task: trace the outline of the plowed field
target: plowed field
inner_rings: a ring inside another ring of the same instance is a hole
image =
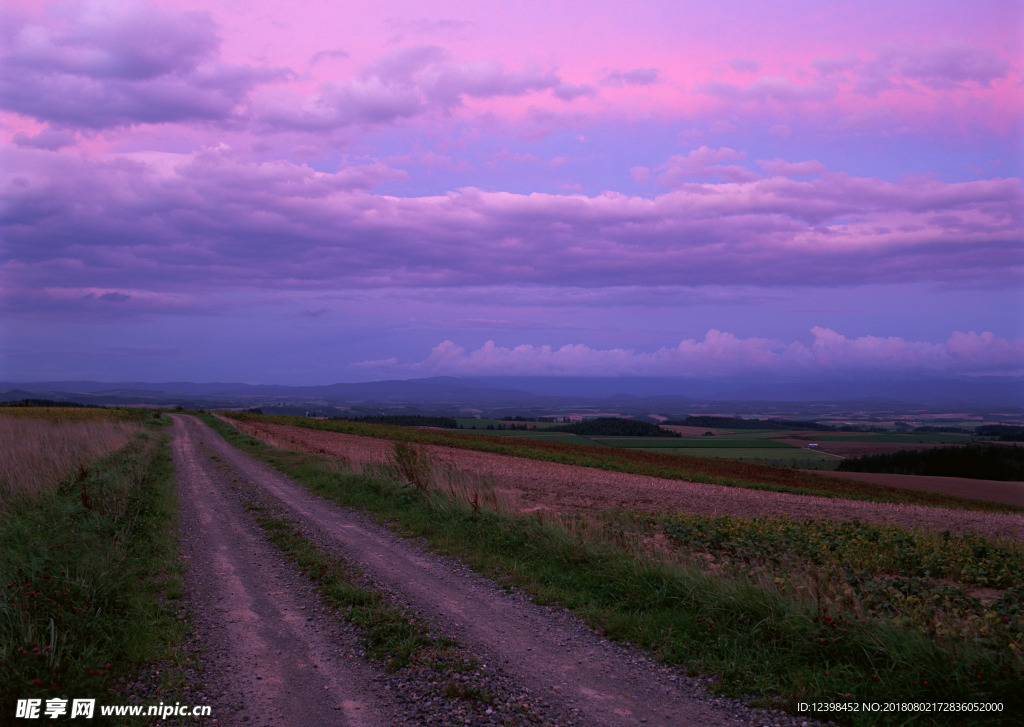
[[[671,480],[495,454],[423,444],[422,449],[438,464],[486,479],[515,507],[525,512],[543,509],[561,512],[583,512],[605,509],[684,512],[749,517],[764,515],[786,515],[799,518],[820,517],[900,524],[909,527],[979,533],[1024,541],[1024,517],[907,505],[886,504],[798,495]],[[232,424],[277,446],[340,457],[357,466],[386,463],[392,454],[394,444],[386,440],[270,423],[243,423],[232,420]]]

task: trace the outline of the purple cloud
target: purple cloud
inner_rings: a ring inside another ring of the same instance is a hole
[[[311,67],[326,59],[339,58],[349,58],[351,57],[349,53],[342,49],[332,49],[330,50],[318,51],[311,56],[309,63]]]
[[[720,164],[724,161],[737,161],[744,158],[744,154],[729,148],[711,149],[705,145],[686,154],[674,156],[656,170],[660,172],[657,178],[660,185],[667,186],[677,186],[694,179],[718,178],[738,182],[750,182],[758,179],[760,175],[740,165]]]
[[[115,6],[87,2],[64,5],[66,24],[50,27],[38,25],[22,18],[11,18],[13,25],[4,35],[0,61],[8,71],[0,77],[0,103],[4,109],[67,127],[96,129],[137,124],[195,120],[220,120],[231,116],[257,82],[282,77],[282,72],[259,70],[217,62],[220,41],[213,20],[207,13],[166,11],[147,4],[131,2]]]
[[[75,132],[65,129],[56,129],[48,127],[33,135],[29,135],[23,132],[14,133],[13,140],[14,144],[18,146],[55,151],[62,148],[75,145],[77,141],[77,136]]]
[[[804,182],[777,175],[763,177],[730,162],[743,157],[740,151],[702,147],[669,163],[661,174],[678,173],[673,190],[650,199],[609,192],[595,196],[489,192],[468,188],[437,196],[393,197],[366,193],[375,185],[404,173],[378,163],[347,165],[330,174],[285,161],[253,163],[221,148],[190,155],[128,155],[88,160],[30,149],[10,150],[4,162],[2,229],[9,286],[20,291],[66,288],[108,288],[136,296],[135,290],[191,293],[212,285],[311,290],[346,288],[449,288],[522,284],[600,288],[612,286],[799,285],[823,286],[923,282],[989,289],[1021,285],[1022,189],[1016,179],[953,183],[925,179],[896,183],[823,171],[816,163],[761,162],[773,172],[817,174]],[[718,175],[726,181],[688,181],[685,175]]]
[[[961,87],[965,84],[972,83],[984,88],[990,88],[993,81],[1005,77],[1010,66],[1008,60],[990,49],[975,47],[967,45],[950,45],[908,55],[898,61],[898,69],[904,77],[915,80],[930,88],[939,89],[955,87]]]
[[[792,177],[795,176],[817,176],[826,173],[827,170],[823,164],[817,161],[809,161],[793,163],[780,159],[772,160],[757,160],[757,164],[772,176]]]
[[[821,58],[813,60],[810,65],[823,75],[827,76],[852,70],[860,66],[861,62],[857,56],[853,54],[847,54],[843,56],[834,58],[830,57]]]
[[[595,96],[598,90],[590,84],[574,84],[566,82],[562,82],[552,89],[552,93],[557,97],[566,101],[570,101],[583,96]]]
[[[637,68],[627,71],[614,70],[607,73],[601,81],[602,85],[614,87],[630,86],[635,87],[640,87],[649,85],[659,82],[660,72],[657,68]]]
[[[1007,59],[990,49],[963,44],[917,50],[888,48],[879,53],[875,60],[864,64],[858,69],[855,90],[872,98],[882,91],[893,89],[909,89],[912,83],[918,83],[930,89],[939,90],[966,88],[972,85],[982,88],[991,88],[993,81],[1005,78],[1011,66]]]
[[[322,83],[317,94],[304,99],[291,96],[268,97],[258,113],[270,125],[315,131],[342,127],[354,124],[380,124],[423,114],[433,110],[446,113],[463,105],[466,98],[518,97],[534,92],[551,89],[566,99],[590,93],[589,87],[564,84],[556,73],[528,67],[518,71],[509,71],[499,61],[453,62],[441,47],[424,45],[398,49],[386,54],[367,66],[354,78]]]
[[[748,102],[765,102],[770,100],[783,102],[826,101],[834,97],[835,89],[819,82],[807,84],[797,83],[788,78],[775,76],[762,76],[744,86],[718,81],[707,82],[697,86],[698,92],[717,97],[727,101]]]
[[[730,61],[729,64],[732,69],[738,72],[745,73],[755,73],[759,71],[762,65],[760,62],[752,59],[744,58],[737,58]]]

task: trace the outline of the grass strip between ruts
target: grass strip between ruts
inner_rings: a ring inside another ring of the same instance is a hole
[[[760,587],[749,579],[713,575],[648,559],[603,541],[582,539],[535,516],[500,514],[375,475],[342,471],[326,458],[273,448],[208,415],[203,418],[233,444],[267,462],[321,496],[370,512],[401,532],[426,537],[436,551],[459,557],[476,569],[534,593],[539,601],[561,603],[613,638],[631,641],[651,650],[661,661],[717,676],[716,688],[724,694],[753,696],[757,703],[794,710],[799,702],[930,702],[1002,703],[1002,712],[970,712],[970,724],[1012,723],[1024,709],[1021,675],[1007,668],[1007,661],[971,642],[952,639],[938,643],[926,634],[883,619],[860,622],[837,621],[809,600]],[[960,721],[940,712],[891,713],[845,712],[829,717],[853,724],[893,724],[894,720],[925,724],[948,724]]]
[[[357,583],[359,575],[351,565],[324,550],[309,539],[295,522],[272,514],[267,508],[249,499],[245,507],[251,512],[273,546],[282,552],[307,577],[313,582],[326,602],[345,619],[361,627],[368,656],[383,663],[389,672],[401,669],[413,660],[420,662],[436,659],[445,648],[454,644],[451,640],[432,637],[428,627],[416,618],[391,606],[382,595]]]

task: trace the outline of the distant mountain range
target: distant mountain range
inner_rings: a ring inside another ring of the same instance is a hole
[[[656,412],[671,415],[711,411],[766,412],[789,410],[811,413],[838,406],[845,410],[876,411],[1014,409],[1024,408],[1024,377],[1001,377],[938,379],[782,382],[759,382],[737,379],[639,378],[486,377],[474,378],[435,377],[431,378],[308,386],[233,383],[56,381],[50,382],[0,382],[0,401],[17,401],[29,398],[59,400],[87,404],[123,405],[138,404],[208,408],[253,408],[326,409],[328,414],[343,412],[362,414],[404,410],[419,413],[547,413],[571,409],[598,409],[625,414]]]

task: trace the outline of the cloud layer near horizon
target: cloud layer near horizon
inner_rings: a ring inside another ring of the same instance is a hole
[[[1021,375],[1024,371],[1024,339],[1006,340],[990,333],[954,332],[946,342],[939,344],[867,336],[851,339],[829,329],[817,327],[811,330],[814,340],[810,345],[763,338],[743,338],[711,328],[702,340],[685,339],[676,346],[646,353],[628,349],[599,350],[579,343],[557,347],[527,344],[505,348],[490,341],[470,352],[450,341],[441,342],[423,361],[402,364],[395,359],[362,362],[353,365],[387,375],[420,376],[449,375],[474,376],[664,376],[729,377],[757,372],[764,377],[814,378],[843,376],[970,375]]]
[[[773,2],[651,2],[642,13],[626,2],[545,5],[392,3],[309,7],[259,0],[244,4],[201,0],[10,0],[0,20],[0,183],[0,289],[8,378],[51,366],[59,337],[77,337],[92,370],[103,371],[104,351],[163,349],[159,337],[183,339],[171,348],[197,377],[231,376],[203,366],[207,344],[187,341],[197,319],[216,320],[223,339],[243,341],[253,328],[294,350],[329,340],[339,375],[311,365],[300,377],[343,375],[358,361],[417,361],[440,339],[448,342],[408,369],[495,367],[528,361],[569,374],[573,357],[590,372],[722,366],[749,371],[836,369],[826,340],[790,343],[799,331],[849,331],[836,346],[849,367],[972,373],[1019,370],[1024,209],[1021,180],[1024,62],[1013,3],[862,3],[815,13]],[[262,376],[293,370],[286,353],[274,353]],[[856,299],[866,289],[891,303]]]

